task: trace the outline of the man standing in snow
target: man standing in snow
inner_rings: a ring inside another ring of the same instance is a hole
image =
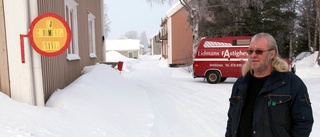
[[[226,137],[308,137],[312,129],[313,119],[311,104],[307,90],[307,88],[303,82],[299,77],[288,71],[288,64],[283,60],[279,56],[277,44],[273,36],[267,33],[259,33],[254,36],[247,51],[248,55],[248,60],[244,65],[242,69],[243,76],[237,80],[233,86],[230,102],[230,107],[228,113],[228,117]]]

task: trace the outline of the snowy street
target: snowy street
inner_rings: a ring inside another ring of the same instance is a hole
[[[235,78],[228,78],[225,83],[213,84],[209,84],[201,78],[193,79],[192,74],[187,72],[186,69],[180,68],[167,68],[165,62],[159,61],[155,58],[154,60],[150,60],[150,58],[141,58],[140,62],[135,64],[130,67],[132,72],[124,73],[123,76],[131,81],[145,90],[151,101],[152,106],[155,111],[155,122],[152,129],[152,132],[155,137],[179,137],[210,136],[224,136],[227,118],[227,112],[229,103],[228,100]],[[314,102],[320,101],[319,94],[316,90],[320,86],[314,87],[319,80],[318,76],[319,72],[314,72],[301,62],[297,73],[307,80],[305,81],[309,89],[309,93],[313,102],[314,116],[319,115],[319,104]],[[313,127],[320,127],[316,121]],[[313,72],[314,77],[308,76]],[[317,130],[314,130],[312,134],[316,134]]]
[[[108,65],[99,64],[85,67],[83,71],[83,75],[76,80],[64,89],[58,89],[50,98],[44,107],[33,106],[15,101],[1,93],[0,96],[0,137],[6,137],[112,137],[222,137],[225,133],[229,101],[228,100],[235,78],[231,78],[222,83],[216,84],[209,84],[202,78],[193,78],[191,73],[187,72],[185,68],[169,68],[165,59],[159,60],[159,56],[150,56],[144,55],[137,59],[122,59],[124,64],[122,73]],[[319,128],[320,106],[320,96],[319,87],[320,75],[319,66],[313,66],[309,64],[313,58],[309,57],[297,63],[297,73],[307,85],[312,103],[314,119],[313,131],[309,137],[318,137],[320,134]]]
[[[152,129],[154,136],[159,137],[193,137],[201,135],[204,136],[220,136],[224,134],[227,117],[226,113],[228,106],[228,97],[230,94],[232,84],[235,79],[228,80],[227,82],[220,84],[209,84],[202,78],[193,79],[192,75],[182,68],[175,68],[161,67],[161,61],[153,60],[149,60],[147,61],[142,59],[139,63],[132,66],[132,73],[124,74],[124,77],[128,79],[145,90],[151,101],[151,103],[155,111],[155,122]],[[219,125],[214,127],[211,125]]]

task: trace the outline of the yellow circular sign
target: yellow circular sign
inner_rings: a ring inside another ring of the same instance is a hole
[[[67,22],[60,16],[54,13],[45,13],[35,18],[31,24],[29,33],[30,41],[34,49],[39,53],[46,56],[55,56],[60,54],[64,52],[68,47],[70,43],[71,39],[71,31],[69,26]]]

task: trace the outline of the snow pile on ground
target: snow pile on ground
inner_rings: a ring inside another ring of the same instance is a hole
[[[318,53],[318,51],[313,54],[306,57],[304,57],[303,61],[299,61],[295,63],[296,69],[296,74],[301,78],[319,78],[320,74],[320,68],[316,61]]]

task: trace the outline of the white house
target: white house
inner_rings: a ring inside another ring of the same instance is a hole
[[[116,40],[106,40],[105,43],[106,48],[106,52],[111,51],[116,51],[125,56],[129,58],[139,58],[137,57],[141,54],[143,54],[143,49],[142,49],[144,46],[140,44],[140,40],[132,39],[118,39]]]

